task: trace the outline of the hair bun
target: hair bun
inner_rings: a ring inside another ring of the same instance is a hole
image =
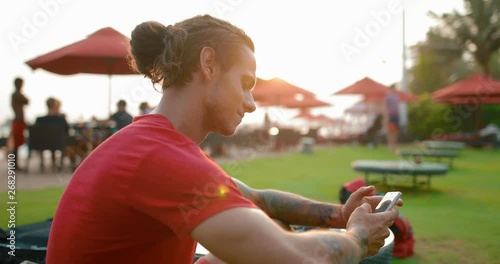
[[[137,25],[131,34],[130,46],[131,48],[131,54],[133,58],[131,61],[132,67],[140,73],[150,78],[154,83],[161,81],[163,78],[163,74],[157,70],[156,64],[160,55],[162,54],[165,47],[164,40],[165,34],[167,30],[167,27],[160,23],[155,21],[148,21]]]

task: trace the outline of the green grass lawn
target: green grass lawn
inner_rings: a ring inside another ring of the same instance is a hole
[[[476,150],[468,149],[461,152],[459,157],[455,160],[453,169],[445,176],[433,178],[431,191],[424,188],[414,192],[405,186],[392,188],[402,190],[405,206],[400,208],[400,212],[409,218],[415,233],[416,242],[415,247],[416,255],[410,258],[400,260],[396,259],[392,263],[500,263],[500,195],[500,150]],[[350,168],[351,161],[358,159],[395,159],[394,155],[383,148],[372,150],[362,147],[332,147],[318,149],[311,155],[297,153],[274,157],[258,158],[236,163],[227,163],[223,165],[227,172],[255,188],[270,188],[293,192],[322,201],[338,202],[338,193],[342,184],[359,175]],[[59,198],[62,193],[62,188],[48,188],[50,189],[17,192],[18,207],[17,214],[17,224],[29,223],[52,217]],[[8,218],[3,212],[0,216],[0,226],[5,229]],[[5,191],[0,196],[7,197]],[[378,187],[382,191],[389,190]]]

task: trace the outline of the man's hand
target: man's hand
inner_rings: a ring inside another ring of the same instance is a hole
[[[347,224],[347,232],[351,233],[357,237],[363,253],[363,256],[368,256],[376,254],[383,245],[384,247],[385,239],[390,233],[388,227],[392,225],[394,221],[398,216],[398,212],[396,208],[386,212],[374,213],[373,212],[371,204],[365,203],[358,207],[357,207],[351,215]]]
[[[373,196],[373,193],[375,193],[375,186],[366,186],[360,188],[350,195],[349,199],[347,200],[345,204],[342,208],[340,213],[341,217],[345,223],[345,227],[349,219],[354,210],[363,204],[368,203],[371,207],[373,212],[380,201],[384,196]],[[396,204],[396,206],[403,206],[403,202],[400,198]]]

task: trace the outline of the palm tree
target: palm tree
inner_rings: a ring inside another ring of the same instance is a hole
[[[490,60],[496,52],[500,51],[500,1],[496,0],[465,0],[465,14],[461,14],[456,11],[448,14],[438,15],[431,13],[432,16],[440,20],[443,24],[442,33],[450,35],[446,37],[455,38],[462,48],[472,54],[476,62],[486,74],[490,74],[491,70],[489,65]]]
[[[429,29],[426,36],[426,40],[418,43],[411,47],[412,53],[416,55],[414,64],[409,71],[411,81],[409,87],[412,92],[419,95],[426,93],[430,93],[463,77],[470,75],[470,73],[475,71],[472,58],[467,59],[461,47],[455,39],[445,36],[442,27],[437,26]]]

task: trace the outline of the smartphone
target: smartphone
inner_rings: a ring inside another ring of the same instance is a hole
[[[374,213],[382,212],[391,210],[392,208],[396,203],[400,197],[401,197],[402,193],[398,191],[394,192],[390,192],[386,193],[375,209]]]

